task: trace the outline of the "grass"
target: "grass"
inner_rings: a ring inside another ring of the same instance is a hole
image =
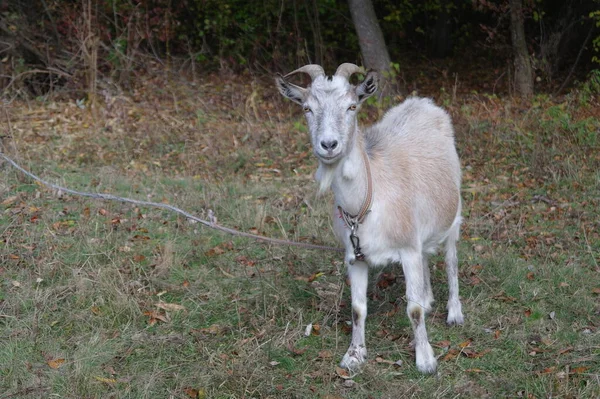
[[[461,295],[467,321],[463,327],[446,327],[444,305],[447,294],[442,257],[431,258],[436,305],[428,320],[428,330],[440,362],[438,376],[422,376],[414,367],[410,326],[405,316],[401,267],[393,266],[371,272],[367,326],[369,361],[363,372],[349,380],[335,368],[349,344],[350,299],[339,254],[265,245],[217,233],[162,210],[57,195],[23,177],[3,163],[0,167],[0,398],[64,397],[69,398],[450,398],[461,397],[590,398],[600,396],[600,280],[599,191],[598,123],[571,97],[558,104],[541,97],[529,107],[497,98],[479,98],[451,106],[464,170],[464,224],[460,250]],[[266,235],[335,245],[329,221],[330,198],[316,198],[312,175],[315,166],[301,120],[291,107],[265,96],[259,103],[260,119],[244,114],[244,100],[252,89],[240,83],[218,90],[213,102],[199,104],[187,85],[167,87],[178,94],[177,108],[163,99],[160,113],[146,103],[129,104],[133,112],[107,113],[99,120],[67,103],[6,106],[6,125],[12,135],[1,150],[17,156],[21,164],[51,180],[79,190],[107,192],[132,198],[166,201],[203,217],[212,208],[221,224]],[[379,110],[366,109],[366,120]]]

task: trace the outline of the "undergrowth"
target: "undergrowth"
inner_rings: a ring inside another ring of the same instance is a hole
[[[567,97],[563,103],[539,96],[529,105],[489,96],[479,96],[447,104],[454,119],[463,169],[464,225],[459,249],[461,292],[466,320],[464,327],[445,326],[446,281],[442,257],[432,258],[432,276],[437,303],[428,319],[428,330],[441,364],[437,376],[421,376],[414,367],[410,325],[404,314],[405,302],[401,269],[397,264],[371,272],[367,329],[369,360],[362,373],[350,379],[336,367],[350,340],[350,299],[339,254],[272,246],[224,235],[162,210],[79,198],[52,191],[25,178],[5,163],[0,164],[0,398],[80,397],[269,398],[325,398],[474,397],[578,398],[599,396],[599,267],[600,255],[598,119],[581,102],[593,103],[593,97]],[[163,89],[178,93],[176,105],[163,98],[159,113],[151,105],[154,99],[122,103],[122,110],[108,109],[100,119],[69,103],[32,103],[28,108],[15,103],[5,106],[3,151],[46,179],[74,188],[172,204],[206,218],[210,208],[222,225],[270,236],[337,246],[330,229],[330,197],[317,198],[312,177],[315,166],[301,117],[291,107],[272,98],[276,90],[265,86],[254,111],[247,110],[245,101],[257,87],[238,83],[220,86],[211,102],[197,103],[197,92],[184,85]],[[375,103],[364,111],[365,124],[382,112]],[[211,82],[197,88],[202,91],[219,83]]]

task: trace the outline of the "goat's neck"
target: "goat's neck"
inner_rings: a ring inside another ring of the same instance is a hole
[[[367,196],[368,183],[367,166],[365,165],[364,144],[361,134],[357,131],[353,145],[348,153],[339,163],[335,168],[332,175],[331,186],[335,196],[336,205],[341,207],[347,212],[356,215],[364,203]]]

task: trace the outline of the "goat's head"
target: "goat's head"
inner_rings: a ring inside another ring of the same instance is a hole
[[[353,64],[345,63],[340,65],[333,76],[327,77],[322,67],[318,65],[306,65],[284,76],[277,76],[276,81],[280,93],[285,97],[303,106],[311,137],[314,152],[321,162],[328,164],[333,164],[346,154],[353,140],[357,122],[357,112],[362,102],[377,91],[378,74],[373,71],[367,73],[364,80],[356,87],[349,82],[350,77],[356,73],[364,73],[363,69]],[[297,73],[308,73],[313,81],[306,89],[288,82],[287,78]]]

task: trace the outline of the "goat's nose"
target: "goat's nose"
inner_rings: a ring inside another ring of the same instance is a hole
[[[321,141],[320,144],[323,149],[329,151],[331,151],[337,147],[338,143],[338,141],[336,140],[332,140],[328,141]]]

